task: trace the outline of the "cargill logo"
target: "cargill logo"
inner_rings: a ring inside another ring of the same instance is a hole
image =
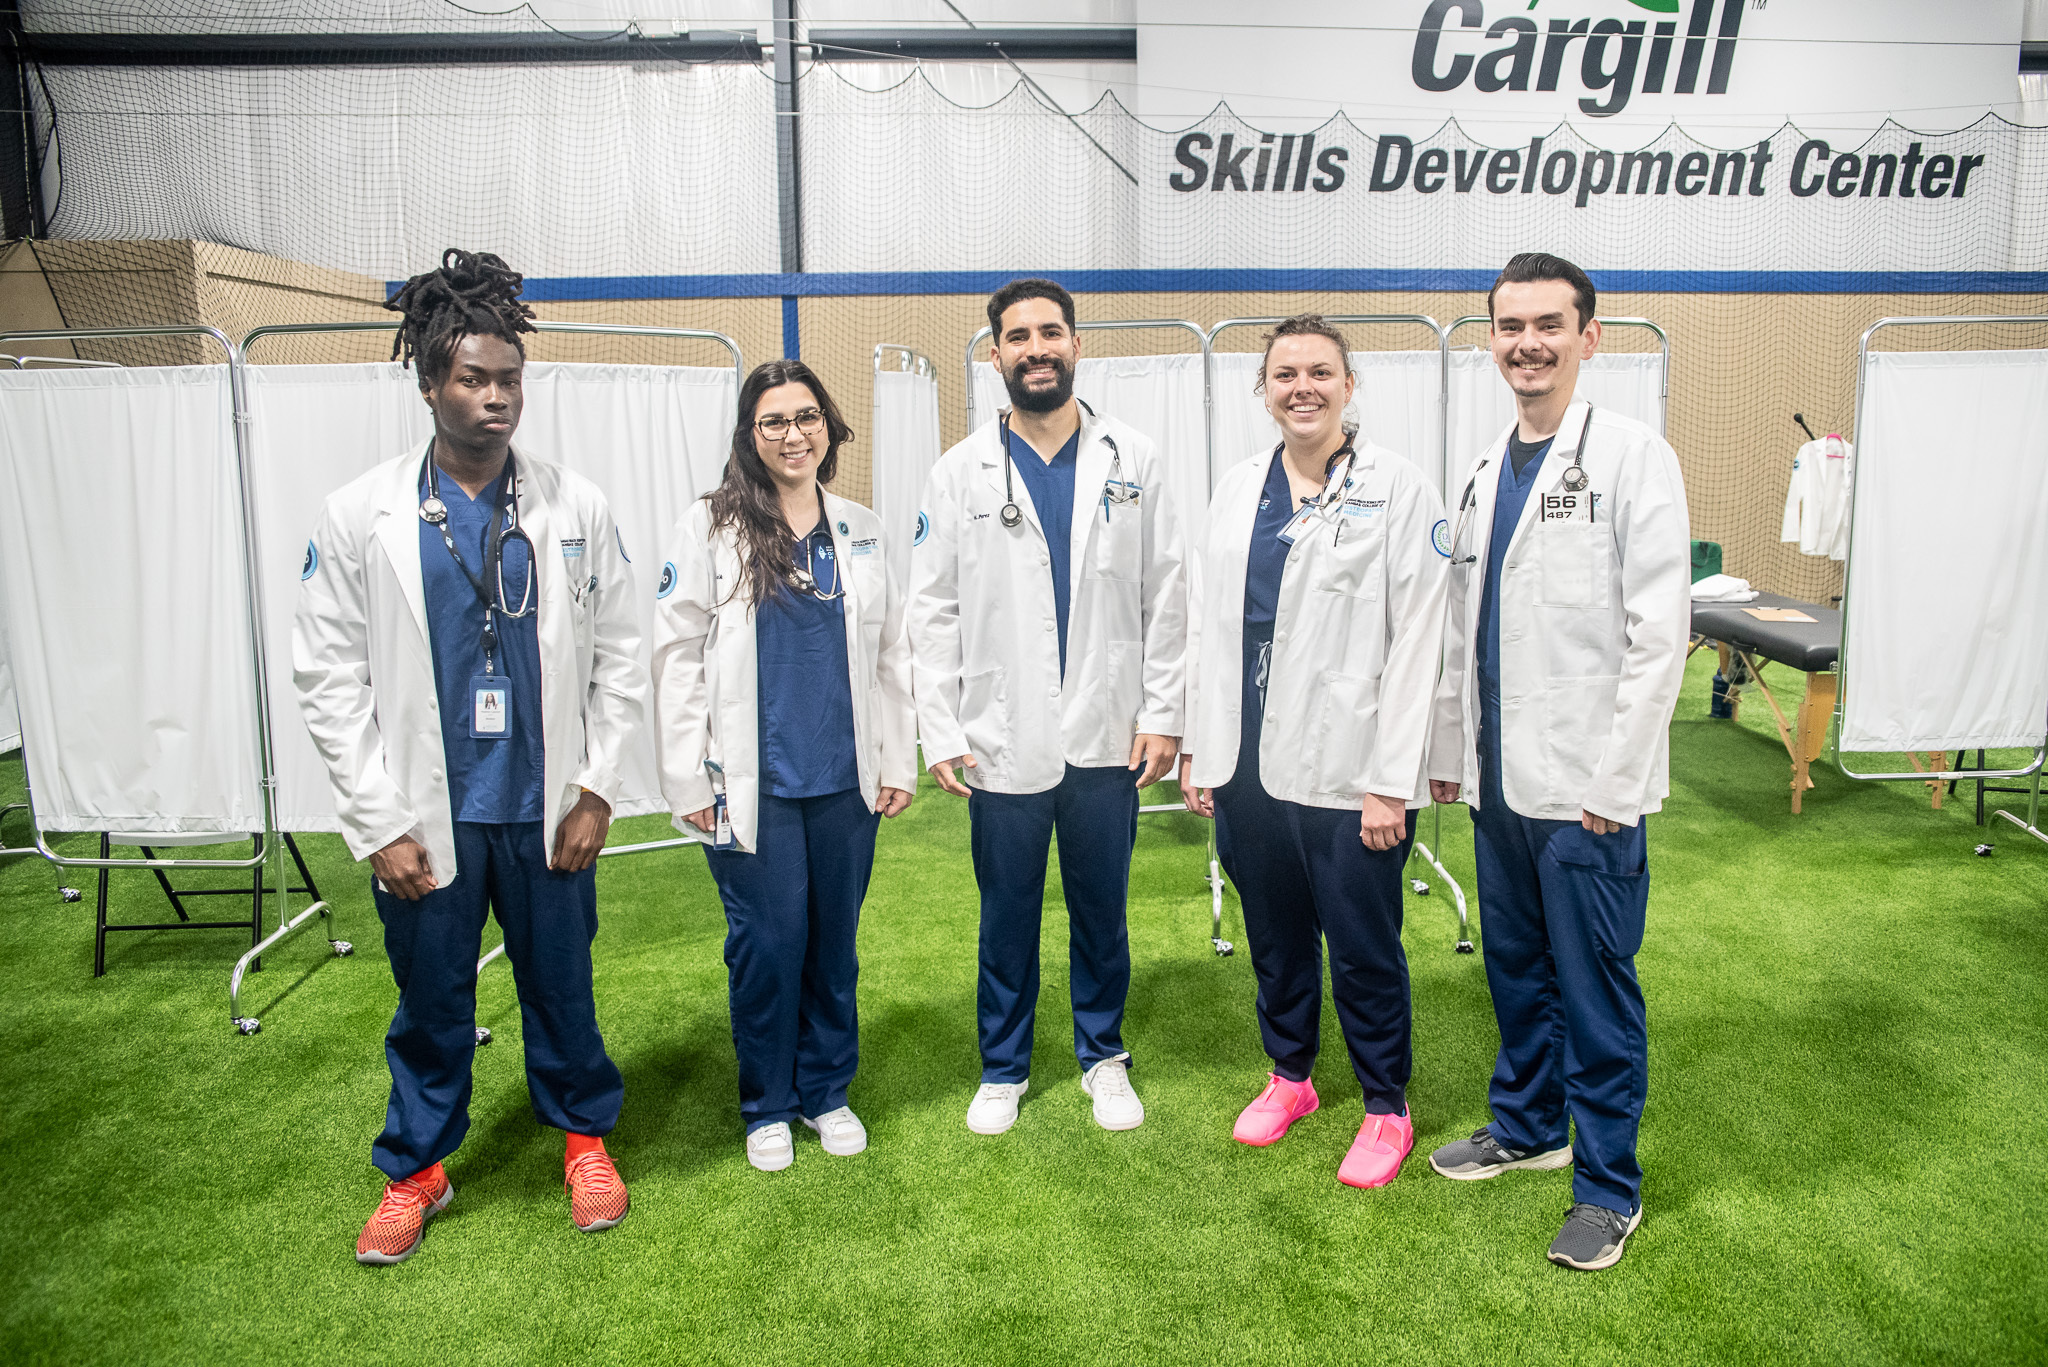
[[[1488,24],[1484,0],[1431,0],[1418,26],[1411,66],[1413,82],[1423,90],[1442,94],[1469,85],[1479,93],[1557,91],[1569,71],[1588,94],[1578,100],[1579,110],[1591,116],[1608,116],[1621,112],[1633,94],[1698,93],[1705,67],[1705,95],[1727,93],[1743,12],[1750,0],[1690,0],[1682,36],[1677,19],[1665,20],[1543,16],[1543,26],[1525,10],[1502,15]],[[1682,0],[1627,0],[1630,5],[1650,13],[1679,14]]]

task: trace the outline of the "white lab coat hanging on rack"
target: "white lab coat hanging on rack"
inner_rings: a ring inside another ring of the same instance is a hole
[[[1853,444],[1833,433],[1802,445],[1796,454],[1781,527],[1781,542],[1797,542],[1803,555],[1824,556],[1839,561],[1846,558],[1849,532],[1849,505],[1854,454]]]

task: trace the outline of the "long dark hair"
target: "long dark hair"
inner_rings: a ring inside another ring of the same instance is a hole
[[[756,449],[754,420],[761,398],[769,390],[788,384],[803,384],[811,390],[826,420],[827,450],[816,471],[819,484],[827,484],[835,477],[839,448],[855,436],[815,372],[799,360],[781,359],[757,365],[740,388],[731,450],[720,485],[707,495],[713,531],[728,526],[735,527],[750,603],[758,604],[794,585],[790,548],[795,536],[782,513],[779,491]]]
[[[464,336],[487,335],[501,338],[526,355],[519,334],[534,332],[531,309],[519,300],[524,278],[496,255],[451,248],[445,250],[440,268],[411,277],[384,306],[404,316],[394,344],[393,358],[415,366],[422,391],[447,378],[456,346]]]

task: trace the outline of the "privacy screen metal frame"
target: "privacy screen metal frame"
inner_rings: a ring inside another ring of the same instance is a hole
[[[1850,539],[1845,561],[1841,623],[1837,664],[1837,701],[1832,719],[1837,767],[1846,777],[1860,781],[1928,781],[1929,772],[1860,773],[1851,769],[1839,744],[1848,688],[1848,605],[1855,561],[1855,508],[1864,462],[1860,457],[1852,466],[1850,500]],[[1853,433],[1858,446],[1864,445],[1864,412],[1871,339],[1882,329],[1913,326],[2048,325],[2048,315],[1945,315],[1881,318],[1865,329],[1858,341]],[[2044,736],[2030,763],[2019,769],[1947,771],[1947,776],[1974,779],[2021,778],[2039,775],[2048,756],[2048,718],[2044,718]],[[2046,842],[2048,837],[2038,828],[2039,781],[2035,783],[2028,822],[2001,808],[1994,813]]]
[[[255,687],[254,712],[264,831],[251,834],[253,855],[243,860],[79,858],[59,855],[49,847],[36,821],[36,850],[54,866],[102,869],[257,869],[270,860],[274,868],[280,927],[268,937],[260,937],[231,970],[229,989],[230,1021],[241,1034],[255,1034],[261,1022],[240,1013],[239,991],[245,974],[263,952],[331,913],[328,903],[316,900],[294,918],[289,913],[290,878],[276,816],[276,782],[262,595],[256,568],[258,558],[249,444],[250,417],[247,396],[245,352],[224,331],[207,325],[186,324],[149,327],[0,332],[0,343],[19,341],[79,341],[169,337],[210,337],[225,352],[229,380],[232,438],[239,496],[246,628]],[[336,956],[349,956],[352,945],[327,937]],[[33,820],[33,792],[24,763],[24,783]],[[260,893],[256,931],[261,926]]]

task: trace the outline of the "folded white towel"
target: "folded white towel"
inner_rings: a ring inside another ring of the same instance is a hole
[[[1718,574],[1702,578],[1691,586],[1692,601],[1714,603],[1742,603],[1751,601],[1759,595],[1745,579],[1725,574]]]

